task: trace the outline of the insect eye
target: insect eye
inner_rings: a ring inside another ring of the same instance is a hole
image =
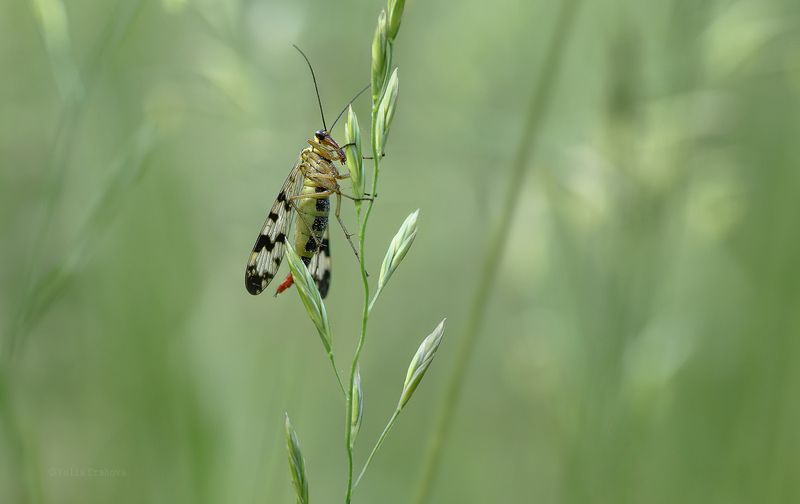
[[[318,140],[321,140],[325,138],[326,134],[327,133],[323,130],[319,130],[315,132],[315,135]]]

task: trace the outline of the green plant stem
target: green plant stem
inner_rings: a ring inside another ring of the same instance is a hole
[[[359,264],[364,292],[360,335],[351,365],[349,384],[347,395],[346,432],[346,446],[348,457],[348,482],[345,503],[350,504],[353,488],[353,448],[351,427],[352,417],[352,392],[357,367],[366,338],[367,325],[369,316],[370,300],[370,293],[368,277],[365,262],[365,236],[368,220],[374,204],[374,199],[367,201],[362,220],[360,208],[356,209],[359,221]],[[377,191],[377,183],[381,157],[377,154],[378,150],[376,129],[378,105],[373,103],[371,122],[371,134],[373,157],[373,170],[370,194],[375,195]]]
[[[360,472],[355,482],[354,487],[358,485],[371,462],[374,456],[382,445],[387,435],[395,423],[398,416],[401,411],[399,406],[394,412],[388,422],[372,450]]]
[[[337,368],[334,357],[333,352],[328,352],[329,359],[332,365],[334,373],[336,377],[338,383],[343,393],[346,401],[348,397],[348,394],[344,386]]]
[[[427,501],[433,486],[446,439],[459,398],[466,371],[470,362],[476,338],[480,331],[499,264],[510,236],[509,231],[518,203],[526,174],[550,100],[566,44],[569,38],[581,0],[564,0],[560,5],[557,22],[548,47],[538,82],[534,88],[522,136],[514,158],[507,191],[500,217],[490,236],[477,288],[471,303],[465,331],[456,351],[455,363],[451,373],[437,413],[434,427],[429,440],[414,503],[422,504]]]

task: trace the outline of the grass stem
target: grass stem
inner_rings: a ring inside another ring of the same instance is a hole
[[[328,355],[333,368],[334,373],[341,390],[343,393],[346,401],[348,397],[348,394],[344,386],[340,375],[337,368],[334,357],[333,352],[329,352]]]
[[[353,452],[351,438],[352,433],[350,427],[352,419],[352,391],[359,359],[366,339],[366,334],[370,308],[370,291],[365,262],[365,236],[368,220],[374,204],[374,198],[367,201],[362,218],[360,208],[357,213],[359,224],[358,236],[359,246],[359,265],[364,292],[360,335],[351,365],[349,384],[347,399],[346,446],[348,457],[348,482],[345,502],[349,504],[352,496],[353,484]],[[377,131],[376,127],[377,121],[378,105],[374,104],[372,109],[371,134],[373,157],[373,170],[370,194],[376,194],[380,160]]]
[[[401,410],[399,406],[392,415],[367,459],[358,476],[353,486],[357,486],[361,480],[370,464],[374,456],[382,445],[388,433],[394,425]]]

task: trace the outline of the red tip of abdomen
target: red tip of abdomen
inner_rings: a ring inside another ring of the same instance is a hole
[[[289,273],[285,279],[278,287],[276,290],[275,296],[276,296],[284,291],[293,285],[293,278],[291,273]]]

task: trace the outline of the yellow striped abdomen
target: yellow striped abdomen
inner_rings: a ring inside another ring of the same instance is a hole
[[[297,216],[294,249],[307,265],[321,244],[328,225],[328,219],[330,204],[328,197],[321,198],[307,197],[328,190],[307,178],[303,181],[303,187],[301,191],[301,197],[297,199]]]

